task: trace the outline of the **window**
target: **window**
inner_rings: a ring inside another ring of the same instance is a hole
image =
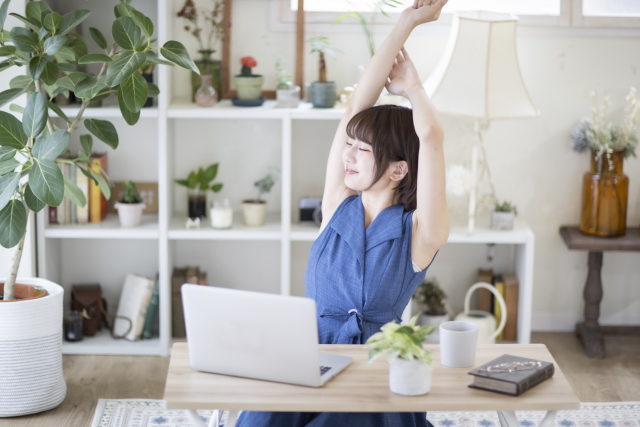
[[[640,1],[636,0],[573,0],[573,25],[578,26],[617,27],[640,27]]]

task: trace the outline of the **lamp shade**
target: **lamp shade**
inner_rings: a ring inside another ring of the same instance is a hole
[[[534,117],[540,114],[533,104],[522,79],[518,62],[516,47],[516,35],[517,17],[513,15],[479,11],[455,12],[451,35],[444,56],[434,71],[424,84],[426,91],[439,112],[449,114],[488,120]]]

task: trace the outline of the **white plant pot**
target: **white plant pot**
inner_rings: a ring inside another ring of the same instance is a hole
[[[248,201],[243,201],[242,206],[243,217],[245,225],[250,226],[260,226],[264,225],[267,205],[267,201],[262,201],[259,203]]]
[[[416,359],[409,361],[398,357],[390,363],[389,377],[390,381],[390,389],[393,393],[410,396],[422,395],[428,393],[431,388],[431,378],[432,368]]]
[[[515,213],[513,212],[500,212],[492,211],[491,220],[491,229],[498,230],[513,230],[513,225]]]
[[[424,314],[420,315],[420,324],[423,326],[435,326],[434,330],[427,338],[424,342],[431,344],[439,344],[439,325],[451,319],[448,313],[446,314],[437,316]]]
[[[300,86],[296,85],[288,89],[277,89],[276,93],[277,103],[277,107],[282,108],[297,108],[300,100]]]
[[[0,391],[0,417],[15,417],[43,412],[59,406],[65,400],[67,388],[63,374],[62,352],[63,324],[63,304],[64,288],[45,279],[33,278],[17,278],[16,283],[43,286],[50,295],[36,299],[10,302],[0,302]],[[7,279],[0,279],[3,283]]]
[[[123,227],[133,227],[137,226],[141,224],[142,216],[142,212],[146,206],[144,203],[138,203],[132,204],[116,202],[114,206],[118,211],[119,218],[120,222]]]

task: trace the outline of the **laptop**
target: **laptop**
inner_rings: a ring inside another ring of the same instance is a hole
[[[320,353],[315,301],[309,298],[278,295],[183,283],[181,289],[190,362],[193,369],[205,372],[315,387],[322,386],[352,362],[351,357]]]

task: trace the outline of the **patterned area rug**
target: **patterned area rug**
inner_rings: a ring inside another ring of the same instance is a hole
[[[99,399],[91,427],[195,427],[187,410],[167,410],[163,400],[134,399]],[[579,411],[559,411],[554,424],[558,427],[640,427],[640,402],[613,402],[609,403],[582,403]],[[499,427],[500,425],[496,412],[483,411],[471,412],[446,412],[430,411],[427,416],[428,420],[436,427]],[[545,411],[515,411],[521,427],[536,427],[545,415]],[[196,410],[205,424],[208,424],[212,410]],[[226,413],[220,425],[223,426],[226,418]]]

